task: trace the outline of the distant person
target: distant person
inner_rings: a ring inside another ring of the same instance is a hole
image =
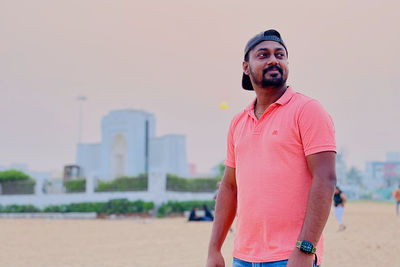
[[[334,211],[335,217],[337,220],[339,224],[339,231],[342,231],[346,229],[346,227],[343,222],[344,205],[346,201],[346,197],[344,193],[341,191],[339,187],[337,187],[335,188],[334,199],[334,207],[335,205]]]
[[[205,211],[205,215],[204,217],[209,220],[212,221],[214,220],[214,217],[210,210],[208,209],[207,205],[203,205],[203,210]]]
[[[398,188],[399,189],[396,189],[393,193],[393,197],[395,198],[396,202],[396,214],[398,217],[399,213],[400,199],[400,184]]]
[[[197,211],[199,210],[197,206],[193,207],[189,216],[188,221],[213,221],[214,217],[206,205],[203,205],[204,210],[205,212],[205,216],[197,216]]]
[[[199,216],[197,216],[198,207],[196,206],[194,206],[191,211],[189,216],[188,221],[201,221],[201,217]]]
[[[336,182],[335,166],[336,150],[334,128],[332,119],[319,102],[296,91],[286,84],[289,72],[288,51],[279,32],[275,30],[267,30],[251,38],[245,47],[244,53],[242,83],[243,89],[255,92],[255,99],[233,118],[228,131],[226,166],[217,197],[214,223],[209,245],[207,267],[220,267],[226,265],[220,249],[236,216],[236,231],[233,254],[233,266],[309,267],[321,264],[323,249],[322,233],[329,215]],[[325,91],[324,85],[320,83],[319,90]],[[307,52],[313,51],[311,47]]]

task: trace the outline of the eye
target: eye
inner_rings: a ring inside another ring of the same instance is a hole
[[[267,58],[268,57],[267,53],[261,53],[257,55],[259,56],[257,57],[262,58]]]
[[[283,59],[285,56],[283,52],[280,52],[276,54],[276,57],[280,59]]]

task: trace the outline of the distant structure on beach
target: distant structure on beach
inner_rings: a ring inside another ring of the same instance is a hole
[[[337,184],[341,186],[347,184],[347,177],[346,171],[347,173],[347,167],[344,158],[343,152],[338,152],[336,158],[336,166]]]
[[[357,199],[361,198],[370,199],[390,199],[391,193],[400,183],[400,152],[387,152],[385,161],[370,161],[366,162],[364,171],[360,171],[353,167],[347,169],[343,153],[338,153],[336,163],[337,183],[349,199]]]
[[[366,163],[365,176],[366,180],[365,182],[369,189],[380,188],[394,188],[398,187],[398,185],[400,178],[400,152],[388,152],[386,155],[386,161],[371,161]]]
[[[102,130],[102,138],[101,143],[89,144],[83,144],[81,143],[77,145],[76,163],[80,168],[80,176],[84,176],[93,175],[103,180],[111,180],[117,177],[126,176],[135,176],[142,173],[153,172],[161,172],[174,174],[185,177],[189,174],[189,167],[186,157],[186,139],[184,135],[170,134],[159,137],[155,136],[156,123],[154,115],[142,110],[125,109],[127,110],[114,110],[102,118],[101,128]]]

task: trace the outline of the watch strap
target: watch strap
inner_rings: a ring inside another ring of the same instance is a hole
[[[315,254],[316,252],[316,246],[310,242],[308,241],[302,240],[304,241],[297,241],[296,246],[299,250],[305,253],[311,254]],[[307,244],[312,246],[312,247],[310,251],[309,250],[305,250],[302,246],[303,242],[305,243],[309,243]]]

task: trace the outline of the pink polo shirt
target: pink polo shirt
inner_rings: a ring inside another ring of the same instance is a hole
[[[235,238],[233,256],[245,261],[256,262],[267,262],[288,259],[293,251],[304,220],[308,195],[313,178],[307,166],[306,156],[323,151],[336,151],[333,122],[330,116],[317,101],[294,91],[289,87],[283,95],[265,111],[258,121],[254,114],[254,101],[246,109],[235,116],[231,123],[228,135],[227,157],[224,165],[235,168],[238,195],[237,218],[237,233]],[[323,243],[321,239],[317,246],[318,264],[322,263]]]

